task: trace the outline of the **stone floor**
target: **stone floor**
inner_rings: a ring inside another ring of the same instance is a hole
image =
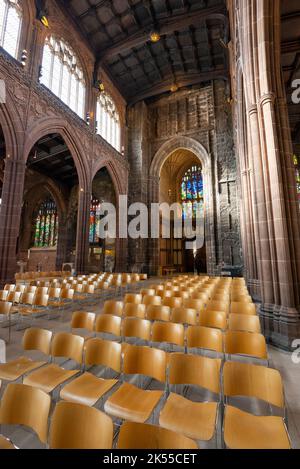
[[[300,364],[293,363],[292,358],[292,354],[287,352],[282,351],[270,346],[269,348],[270,366],[279,370],[282,376],[284,381],[289,431],[292,442],[293,448],[300,449]],[[73,311],[82,310],[86,310],[99,313],[103,305],[103,300],[99,300],[96,306],[84,305],[79,306],[75,304],[71,309],[63,313],[63,318],[56,319],[50,321],[44,318],[35,319],[33,325],[36,327],[40,327],[52,330],[55,332],[62,331],[70,331],[70,320]],[[21,346],[21,342],[24,331],[18,331],[13,326],[13,330],[11,343],[6,346],[6,359],[8,361],[17,357],[24,353]],[[0,327],[0,339],[6,339],[9,330]],[[143,283],[146,286],[155,283],[153,279]],[[33,357],[38,359],[39,355],[31,354],[32,358]]]

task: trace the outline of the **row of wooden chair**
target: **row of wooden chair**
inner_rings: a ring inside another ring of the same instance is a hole
[[[89,372],[81,373],[75,370],[65,370],[57,365],[50,364],[19,361],[0,366],[0,378],[12,381],[28,373],[22,382],[48,393],[72,379],[60,390],[60,397],[66,401],[91,406],[102,400],[105,412],[118,420],[128,420],[140,423],[150,422],[155,416],[155,410],[159,410],[158,420],[161,427],[171,430],[199,442],[212,440],[216,434],[218,407],[224,403],[224,442],[228,448],[286,448],[290,446],[284,419],[284,398],[283,387],[280,375],[277,371],[266,367],[227,361],[221,371],[221,360],[179,353],[167,354],[162,350],[130,345],[125,346],[122,359],[122,345],[115,342],[92,339],[85,343],[85,352],[83,360],[86,366],[101,365],[117,373],[118,379],[99,378]],[[74,360],[78,363],[82,363],[83,338],[69,334],[59,333],[54,336],[51,345],[51,357],[63,356]],[[229,399],[237,396],[259,399],[281,410],[283,415],[275,417],[269,409],[271,415],[254,415],[230,404]],[[27,330],[24,336],[24,347],[37,348],[45,353],[46,340],[50,350],[51,331]],[[144,389],[126,381],[126,376],[147,376],[163,385],[162,390],[154,390]],[[187,393],[187,386],[199,389],[198,399],[192,401]],[[201,400],[201,389],[210,395]],[[43,333],[43,341],[37,338]],[[179,389],[183,386],[184,394]],[[256,434],[251,431],[256,427]]]

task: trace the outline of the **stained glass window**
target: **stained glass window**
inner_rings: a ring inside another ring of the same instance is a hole
[[[183,218],[195,218],[198,210],[203,211],[203,176],[201,167],[193,166],[186,172],[182,180],[181,189],[181,199],[183,207]]]
[[[93,197],[91,201],[90,214],[90,225],[89,240],[90,244],[98,244],[98,237],[99,229],[98,231],[100,220],[101,220],[100,213],[100,207],[101,205],[99,200],[95,197]]]
[[[106,93],[102,92],[99,96],[97,102],[97,133],[101,135],[105,140],[113,146],[116,150],[121,151],[121,138],[120,121],[118,112],[114,102],[112,98]]]
[[[40,205],[35,221],[34,247],[54,247],[57,245],[58,227],[58,217],[57,208],[55,203],[51,197],[49,197]]]
[[[12,56],[17,59],[18,55],[19,41],[21,28],[22,18],[22,13],[20,5],[18,0],[0,0],[0,46],[8,52]]]
[[[48,88],[78,115],[83,119],[85,112],[85,97],[86,87],[83,70],[76,55],[70,46],[63,41],[52,36],[47,38],[44,47],[41,73],[40,82]]]

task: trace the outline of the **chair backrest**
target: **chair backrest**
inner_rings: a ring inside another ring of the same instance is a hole
[[[39,438],[41,442],[46,443],[47,439],[48,423],[49,411],[50,413],[51,398],[47,393],[37,388],[21,384],[11,384],[6,387],[1,401],[0,412],[0,425],[23,425],[33,430]]]
[[[97,315],[95,330],[98,333],[105,333],[114,335],[118,337],[122,336],[121,335],[121,324],[122,320],[120,316],[109,315],[103,314]]]
[[[230,314],[229,317],[229,321],[228,325],[230,330],[239,331],[244,331],[248,332],[261,333],[261,327],[259,317],[256,315],[231,314]]]
[[[10,301],[12,303],[20,303],[20,301],[22,294],[19,290],[19,292],[14,291],[16,292],[9,292],[6,301]]]
[[[156,291],[155,289],[151,289],[147,288],[149,289],[142,289],[140,292],[142,296],[154,296],[156,295]]]
[[[73,300],[75,291],[74,290],[73,288],[63,288],[61,292],[61,294],[60,298],[63,300]]]
[[[94,313],[85,312],[81,311],[76,311],[78,312],[73,312],[72,317],[71,324],[71,328],[74,329],[84,329],[89,331],[93,331],[94,329],[96,314]]]
[[[16,287],[16,285],[14,284],[7,284],[3,287],[5,288],[3,289],[10,292],[15,291]]]
[[[153,321],[163,321],[167,322],[170,320],[171,310],[172,309],[167,306],[157,305],[149,305],[147,306],[146,315],[147,319]]]
[[[231,300],[234,302],[238,302],[248,304],[252,304],[253,302],[251,296],[247,294],[248,295],[233,295],[231,296]]]
[[[37,287],[36,294],[36,295],[40,295],[40,296],[48,294],[49,288],[50,287]]]
[[[42,352],[46,355],[50,355],[50,349],[52,336],[52,332],[48,330],[36,328],[29,328],[24,332],[22,344],[23,345],[23,349],[28,351],[33,350]]]
[[[0,301],[6,301],[9,294],[9,291],[7,290],[3,290],[1,291],[0,292]]]
[[[21,298],[20,303],[28,305],[33,305],[33,304],[35,297],[35,293],[31,292],[27,292],[23,293]]]
[[[225,353],[230,354],[235,354],[251,356],[262,359],[267,359],[267,350],[265,338],[262,334],[259,334],[247,332],[231,331],[227,331],[225,334]]]
[[[35,294],[37,290],[37,286],[27,286],[25,291],[24,294],[26,293],[30,294],[31,293]]]
[[[24,293],[26,289],[26,285],[20,284],[19,283],[16,287],[15,291],[18,292]]]
[[[122,329],[122,336],[125,337],[134,337],[149,341],[151,336],[151,322],[147,320],[140,319],[136,318],[128,317],[123,320]]]
[[[179,308],[181,307],[183,302],[183,298],[179,297],[171,297],[169,298],[164,298],[162,303],[164,306],[168,306],[171,308]]]
[[[199,320],[199,325],[205,327],[210,327],[218,329],[225,330],[227,329],[227,315],[225,312],[221,311],[215,311],[205,310],[200,313]]]
[[[51,421],[49,437],[49,445],[51,449],[111,449],[113,440],[113,423],[110,417],[94,407],[90,407],[80,404],[62,401],[56,404],[56,406]]]
[[[49,289],[49,293],[48,291],[49,297],[50,298],[58,298],[56,299],[60,298],[62,289],[58,287],[52,287],[50,288]]]
[[[173,385],[177,384],[196,385],[209,390],[214,393],[219,394],[220,392],[220,377],[221,359],[214,359],[197,355],[189,355],[181,353],[174,353],[170,355],[169,362],[169,383]]]
[[[240,396],[244,396],[257,398],[276,406],[282,408],[284,407],[284,396],[282,379],[280,374],[277,370],[261,366],[246,363],[232,362],[225,362],[223,370],[223,379],[224,395],[229,397]]]
[[[142,304],[126,303],[128,304],[125,304],[124,312],[124,316],[127,317],[134,317],[138,318],[143,319],[145,318],[146,310],[146,305]]]
[[[169,323],[165,323],[155,322],[152,327],[152,341],[158,343],[162,342],[163,343],[168,343],[180,346],[184,346],[184,326],[181,324]]]
[[[229,302],[225,301],[209,301],[207,304],[206,309],[212,311],[217,311],[224,312],[227,314],[229,311]]]
[[[5,315],[9,315],[12,307],[12,303],[10,302],[4,301],[0,301],[0,314]]]
[[[143,297],[143,304],[147,305],[161,305],[162,301],[161,297],[157,295],[153,296],[151,295],[147,295]]]
[[[110,300],[109,300],[104,303],[103,312],[103,314],[109,314],[122,317],[121,316],[123,315],[124,304],[122,301]]]
[[[205,303],[203,300],[199,299],[187,298],[189,299],[184,299],[183,304],[184,307],[187,308],[191,308],[196,310],[198,314],[202,309],[203,311],[205,304]]]
[[[121,427],[118,440],[117,449],[134,449],[132,450],[140,449],[181,449],[179,450],[188,449],[198,449],[197,444],[192,440],[178,433],[156,426],[145,424],[130,422],[125,422]]]
[[[102,365],[110,368],[114,370],[119,373],[121,372],[121,355],[122,347],[119,343],[111,341],[103,340],[98,338],[94,338],[87,341],[85,347],[85,364],[89,366],[96,365]]]
[[[209,293],[205,292],[202,292],[196,291],[192,293],[191,298],[196,300],[200,300],[205,303],[206,302],[207,302],[209,297]]]
[[[223,352],[223,335],[221,330],[207,327],[195,326],[190,326],[188,329],[186,334],[187,338],[187,344],[188,348],[198,348],[210,350],[221,353]]]
[[[37,294],[34,299],[33,304],[35,306],[43,307],[47,307],[48,306],[49,296],[50,295],[46,294],[40,293],[42,294]]]
[[[74,335],[70,333],[60,332],[62,333],[57,333],[54,337],[52,341],[51,348],[51,355],[54,357],[63,357],[71,359],[80,364],[82,363],[82,358],[84,342],[84,338],[77,335]]]
[[[138,374],[147,376],[156,379],[157,381],[164,382],[166,381],[167,354],[162,350],[146,347],[132,345],[128,345],[124,350],[123,367],[123,372],[129,375]]]
[[[257,315],[257,313],[255,304],[251,303],[236,302],[232,302],[231,305],[230,310],[232,314],[255,315]]]
[[[191,325],[196,325],[197,323],[197,312],[195,309],[180,307],[172,309],[171,320],[172,322],[177,323]]]
[[[143,298],[141,294],[126,294],[124,299],[124,303],[126,304],[128,303],[137,304],[141,304],[142,302],[142,298]]]

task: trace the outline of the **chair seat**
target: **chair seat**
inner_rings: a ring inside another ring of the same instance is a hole
[[[129,383],[124,383],[106,402],[104,408],[107,413],[122,419],[139,423],[145,423],[149,418],[154,409],[163,395],[163,391],[157,391],[143,390]]]
[[[98,400],[112,388],[119,381],[115,379],[109,379],[107,380],[99,378],[89,373],[85,373],[65,386],[62,390],[60,394],[61,399],[71,402],[77,403],[89,406],[94,406]]]
[[[79,373],[79,370],[66,370],[62,368],[55,364],[51,364],[39,370],[35,371],[28,376],[24,379],[23,383],[27,385],[39,388],[47,393],[51,393],[56,387],[68,380]]]
[[[4,437],[0,435],[0,450],[12,450],[17,448],[12,444],[12,442],[11,441]]]
[[[291,448],[287,432],[282,418],[274,416],[257,416],[253,415],[231,406],[226,406],[224,429],[224,439],[227,447],[231,449],[289,449]]]
[[[177,394],[171,393],[164,407],[161,412],[159,421],[161,426],[169,430],[171,430],[184,435],[194,440],[209,441],[214,437],[218,405],[218,404],[214,402],[203,403],[193,402]]]
[[[0,364],[0,378],[4,380],[10,381],[14,381],[18,379],[23,375],[29,372],[41,367],[48,362],[39,362],[33,361],[26,357],[21,357],[19,358],[4,364]]]

